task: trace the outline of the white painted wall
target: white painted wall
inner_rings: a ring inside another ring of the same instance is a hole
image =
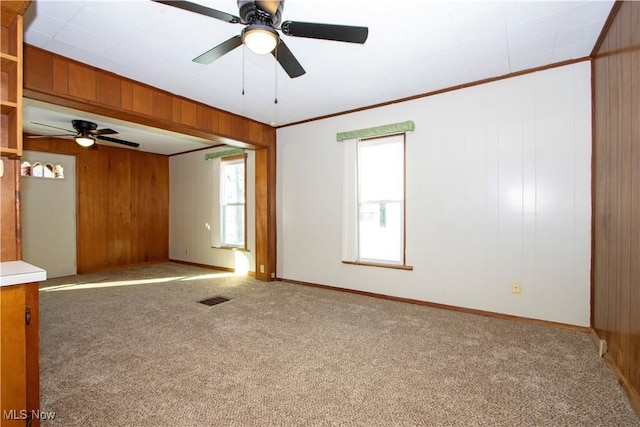
[[[190,262],[218,267],[233,268],[241,268],[248,263],[249,271],[255,272],[255,157],[253,151],[247,151],[247,240],[248,252],[213,248],[211,235],[213,227],[220,227],[213,217],[213,209],[218,209],[219,176],[214,176],[212,161],[205,161],[205,154],[221,150],[212,149],[188,153],[171,157],[169,162],[170,170],[170,231],[169,254],[170,259]],[[230,149],[226,147],[222,151]]]
[[[589,326],[590,305],[590,191],[591,144],[590,63],[584,62],[379,108],[278,129],[277,148],[278,277],[569,324]],[[417,129],[407,137],[407,263],[415,268],[409,271],[341,264],[341,145],[336,140],[336,133],[392,123],[413,120]],[[511,294],[510,281],[521,281],[522,295]]]
[[[22,160],[32,163],[37,162],[61,165],[64,169],[64,178],[20,177],[20,194],[22,230],[23,260],[46,270],[48,278],[54,278],[75,275],[77,271],[76,258],[77,253],[76,244],[76,156],[24,150]]]

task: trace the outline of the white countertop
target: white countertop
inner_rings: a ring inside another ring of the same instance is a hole
[[[0,286],[6,286],[43,281],[46,280],[46,271],[40,268],[22,261],[10,261],[8,262],[0,262]]]

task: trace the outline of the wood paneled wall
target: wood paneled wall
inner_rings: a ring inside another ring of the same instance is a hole
[[[208,139],[216,143],[224,143],[252,148],[270,147],[272,138],[275,144],[275,130],[270,126],[193,101],[170,93],[52,53],[26,44],[24,50],[24,97],[30,98],[107,115],[120,119]]]
[[[0,181],[0,261],[13,261],[21,259],[20,231],[19,229],[20,223],[16,220],[19,216],[18,211],[20,205],[18,196],[19,192],[19,179],[17,175],[19,168],[19,161],[2,157],[4,164],[4,174]]]
[[[84,149],[68,139],[25,139],[25,149],[75,155],[77,172],[77,223],[78,273],[84,273],[149,262],[168,260],[169,222],[169,162],[166,156],[100,145],[97,150]]]
[[[271,191],[276,188],[276,149],[271,150],[262,150],[256,151],[256,155],[255,162],[256,168],[255,172],[256,176],[255,199],[256,218],[270,218],[274,219],[274,223],[256,221],[256,254],[265,253],[271,254],[268,258],[260,257],[256,258],[256,277],[262,280],[270,280],[275,278],[277,245],[275,218],[276,218],[276,206],[274,198],[270,197]],[[261,265],[264,265],[264,273],[261,273]]]
[[[256,214],[256,265],[264,265],[264,272],[256,272],[257,279],[269,281],[275,274],[275,241],[276,237],[275,200],[275,129],[268,125],[226,112],[114,74],[95,68],[29,45],[24,46],[24,93],[25,97],[167,130],[208,139],[214,144],[223,143],[257,150],[256,159],[256,192],[262,198],[256,201],[256,205],[261,207]]]
[[[594,75],[594,209],[593,230],[594,234],[592,314],[593,327],[600,338],[606,340],[608,349],[606,357],[614,367],[636,410],[640,416],[640,3],[627,1],[616,5],[617,11],[596,52],[593,67]]]

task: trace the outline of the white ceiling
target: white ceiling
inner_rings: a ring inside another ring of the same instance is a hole
[[[241,47],[208,65],[193,64],[192,59],[240,32],[243,27],[150,1],[67,1],[39,0],[33,2],[25,16],[25,42],[38,47],[263,123],[282,125],[413,96],[445,88],[586,56],[591,53],[614,1],[504,1],[350,0],[286,0],[282,20],[368,26],[370,35],[365,45],[283,36],[284,40],[306,71],[304,76],[290,79],[271,55],[259,56]],[[31,121],[69,128],[71,118],[89,118],[89,114],[58,110],[45,104],[25,102],[25,130],[34,131]],[[177,146],[168,141],[143,144],[150,135],[136,134],[142,130],[153,133],[152,129],[132,128],[128,138],[142,144],[141,150],[169,154],[210,145],[209,141],[187,137]],[[235,0],[196,0],[200,4],[235,15],[239,11]],[[130,125],[94,116],[99,126],[118,130],[124,140]]]

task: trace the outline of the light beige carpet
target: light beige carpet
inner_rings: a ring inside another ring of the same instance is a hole
[[[276,282],[268,283],[171,262],[151,266],[45,281],[41,286],[41,410],[56,412],[56,418],[42,426],[524,426],[640,426],[639,422],[609,368],[598,356],[590,336],[562,330],[447,311],[339,292]],[[209,308],[196,301],[220,294],[232,300]]]

